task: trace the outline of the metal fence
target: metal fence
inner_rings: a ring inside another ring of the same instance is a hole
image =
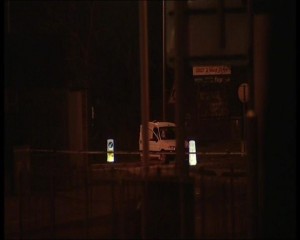
[[[38,152],[27,150],[16,154],[15,188],[18,201],[18,224],[12,231],[6,231],[5,239],[116,239],[137,238],[178,239],[187,238],[198,239],[217,238],[222,239],[226,238],[239,239],[247,237],[247,179],[245,173],[232,164],[221,169],[215,169],[204,165],[191,168],[188,176],[183,179],[176,175],[174,164],[163,165],[155,164],[151,165],[148,177],[143,177],[140,163],[122,164],[93,164],[88,154],[71,154],[55,152]]]

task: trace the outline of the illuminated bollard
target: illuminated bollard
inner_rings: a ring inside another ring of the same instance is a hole
[[[107,139],[107,162],[114,162],[114,140],[112,139]]]
[[[189,165],[192,166],[196,165],[197,163],[196,148],[195,142],[194,140],[190,140],[189,143]]]

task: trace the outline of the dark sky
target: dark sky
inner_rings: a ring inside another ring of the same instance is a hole
[[[123,101],[128,97],[128,93],[136,97],[129,101],[136,102],[139,98],[140,91],[139,54],[139,42],[138,1],[11,1],[8,8],[9,12],[9,32],[7,44],[8,48],[7,60],[8,74],[6,80],[7,85],[50,87],[62,87],[71,86],[75,88],[80,88],[88,81],[91,87],[98,89],[102,96],[109,89],[113,88],[110,98]],[[149,49],[150,94],[153,118],[160,118],[161,111],[162,79],[161,3],[157,1],[149,1]],[[122,93],[118,92],[122,88]]]
[[[98,144],[108,137],[117,138],[121,135],[132,135],[132,146],[136,147],[139,125],[141,121],[140,107],[140,66],[139,43],[139,1],[10,1],[8,7],[6,4],[6,29],[10,31],[5,35],[5,86],[18,88],[71,89],[89,89],[89,107],[94,106],[95,116],[91,137]],[[149,45],[150,119],[161,119],[162,111],[162,24],[161,20],[162,8],[160,1],[149,1]],[[31,122],[15,123],[21,125],[33,127]],[[19,122],[33,117],[18,116]]]

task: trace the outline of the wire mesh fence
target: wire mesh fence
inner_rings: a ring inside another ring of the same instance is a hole
[[[220,173],[208,165],[204,165],[190,169],[189,176],[181,178],[176,175],[175,164],[164,165],[152,164],[147,178],[143,177],[141,163],[109,164],[94,164],[89,155],[93,154],[25,151],[16,156],[16,169],[15,176],[16,194],[18,201],[17,223],[14,228],[10,229],[7,222],[6,239],[105,239],[148,238],[181,239],[186,237],[196,239],[218,238],[222,239],[227,238],[238,239],[247,237],[247,177],[245,173],[238,171],[234,165],[227,165]]]

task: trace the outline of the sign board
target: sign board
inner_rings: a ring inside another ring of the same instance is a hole
[[[247,83],[243,83],[239,86],[238,90],[238,94],[239,100],[243,103],[247,103],[249,100],[249,85]]]
[[[218,84],[229,83],[230,81],[230,76],[201,76],[203,77],[198,77],[194,78],[194,80],[196,83],[205,84]]]
[[[112,139],[107,139],[107,162],[114,162],[114,140]]]
[[[230,66],[220,65],[218,66],[194,66],[193,69],[193,76],[199,76],[216,75],[230,75],[231,73],[231,68]]]

